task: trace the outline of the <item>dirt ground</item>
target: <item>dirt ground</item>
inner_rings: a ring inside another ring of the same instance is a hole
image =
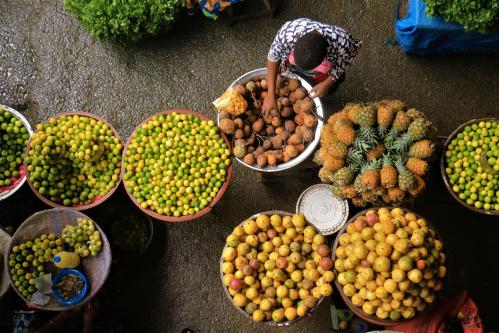
[[[235,79],[247,71],[264,66],[267,52],[275,33],[285,21],[299,17],[308,17],[340,26],[364,41],[364,47],[337,93],[325,101],[327,112],[335,112],[349,101],[365,101],[393,98],[401,99],[429,115],[439,128],[439,135],[446,137],[458,124],[473,118],[498,115],[499,68],[497,55],[459,55],[418,57],[408,56],[390,42],[394,39],[393,16],[397,0],[331,1],[281,1],[275,18],[261,17],[230,25],[226,18],[215,22],[199,15],[181,18],[170,34],[129,46],[104,42],[91,38],[75,19],[65,12],[61,1],[1,0],[0,5],[0,102],[18,109],[34,124],[62,112],[84,110],[103,116],[117,128],[123,139],[127,139],[133,128],[148,116],[163,109],[184,108],[196,110],[214,118],[216,113],[211,103]],[[117,262],[101,300],[111,314],[110,325],[128,332],[179,332],[186,326],[198,332],[256,333],[263,332],[330,332],[329,298],[312,315],[287,328],[274,328],[254,323],[241,315],[226,298],[220,282],[218,264],[225,238],[235,225],[254,213],[276,209],[294,211],[297,199],[305,188],[320,181],[301,169],[268,183],[255,182],[255,173],[236,164],[231,185],[213,213],[194,222],[179,224],[166,224],[155,220],[155,233],[152,245],[142,257]],[[440,232],[446,246],[449,260],[449,275],[445,287],[447,295],[466,289],[478,304],[483,321],[489,330],[499,330],[499,320],[495,312],[499,305],[499,248],[495,245],[499,231],[499,219],[474,214],[454,202],[444,187],[435,160],[429,191],[411,207],[430,220]],[[0,224],[16,226],[35,211],[46,208],[26,187],[8,200],[0,203]],[[111,200],[87,213],[102,225],[110,225],[114,215],[134,208],[121,189]],[[22,308],[12,293],[0,301],[0,329],[9,325],[13,310]],[[242,6],[241,11],[255,11],[259,1]]]

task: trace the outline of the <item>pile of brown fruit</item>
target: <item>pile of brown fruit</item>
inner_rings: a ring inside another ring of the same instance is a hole
[[[272,167],[289,161],[297,156],[305,149],[306,145],[314,139],[314,130],[317,125],[317,120],[313,113],[315,104],[308,94],[306,90],[297,79],[286,79],[279,77],[276,84],[278,110],[273,109],[267,112],[262,112],[262,104],[268,92],[266,79],[251,80],[244,85],[235,85],[234,90],[246,99],[248,106],[244,112],[238,115],[221,111],[219,125],[224,133],[231,136],[233,143],[233,149],[235,157],[241,159],[247,165],[256,165],[261,168]]]

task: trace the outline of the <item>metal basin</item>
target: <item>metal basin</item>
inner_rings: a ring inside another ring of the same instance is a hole
[[[298,165],[304,161],[314,152],[318,145],[320,140],[320,135],[323,124],[319,118],[315,129],[314,140],[308,143],[303,151],[297,156],[287,162],[279,164],[275,166],[267,166],[262,168],[257,165],[249,165],[244,163],[242,159],[235,158],[238,162],[251,169],[262,172],[277,172],[289,169]],[[245,84],[252,79],[263,78],[267,75],[267,68],[261,68],[249,72],[241,76],[232,83],[229,87],[233,87],[239,84]],[[287,72],[279,75],[286,78],[294,78],[299,80],[304,88],[309,92],[310,92],[313,87],[304,79],[292,73]],[[324,118],[324,113],[321,101],[318,97],[313,98],[316,107],[315,111],[319,117]],[[221,121],[218,115],[217,122]]]

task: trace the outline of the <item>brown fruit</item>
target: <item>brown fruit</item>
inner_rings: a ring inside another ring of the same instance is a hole
[[[291,120],[287,120],[284,124],[284,126],[285,130],[291,133],[295,131],[296,127],[296,126],[295,122]]]
[[[294,119],[295,123],[300,126],[304,125],[304,120],[302,116],[303,115],[297,114]]]
[[[277,157],[275,155],[271,154],[267,154],[267,161],[269,166],[275,166],[277,163]]]
[[[300,87],[295,90],[295,95],[298,101],[299,100],[304,99],[307,95],[306,90],[302,87]]]
[[[267,165],[267,160],[268,162],[267,155],[263,154],[262,154],[257,157],[257,162],[258,166],[263,168],[264,167]]]
[[[295,145],[303,143],[303,138],[301,134],[299,133],[295,133],[291,135],[287,142],[290,144]]]
[[[253,131],[258,132],[260,132],[264,127],[264,123],[263,119],[259,119],[253,123],[252,127]]]
[[[307,114],[303,116],[304,121],[304,125],[307,127],[312,128],[316,126],[317,124],[317,119],[311,114]]]
[[[290,79],[288,82],[288,87],[290,91],[295,91],[299,86],[300,88],[300,82],[298,80],[294,79]]]
[[[284,153],[285,155],[286,153],[289,158],[293,158],[297,156],[299,152],[298,151],[296,147],[293,145],[289,144],[285,146]]]
[[[301,132],[304,142],[311,142],[314,138],[315,135],[311,128],[305,127],[304,127]]]
[[[293,112],[291,107],[287,106],[286,106],[284,107],[283,107],[280,113],[281,117],[285,117],[283,118],[289,117],[291,116]]]
[[[241,85],[243,84],[239,84],[235,86],[234,89],[237,93],[243,96],[246,95],[247,91],[245,87],[245,86]]]
[[[219,126],[224,133],[228,135],[233,135],[236,129],[236,126],[233,120],[226,118],[220,120]]]

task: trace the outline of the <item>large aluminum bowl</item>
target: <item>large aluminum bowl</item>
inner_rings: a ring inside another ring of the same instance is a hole
[[[242,159],[235,158],[238,162],[251,169],[262,172],[277,172],[292,168],[293,167],[298,165],[304,161],[314,152],[320,141],[320,135],[323,124],[319,118],[315,130],[314,140],[310,142],[300,154],[287,162],[279,164],[275,166],[269,166],[262,168],[256,165],[251,165],[244,163]],[[232,83],[229,87],[233,87],[239,84],[245,84],[252,79],[263,78],[267,75],[267,68],[260,68],[249,72],[241,76]],[[287,78],[293,78],[298,79],[303,87],[309,92],[310,92],[313,87],[304,79],[290,72],[285,72],[280,76]],[[321,101],[318,97],[313,98],[316,107],[315,112],[320,118],[324,118],[324,113]],[[220,123],[220,118],[218,114],[217,122]]]
[[[26,128],[28,132],[30,137],[32,136],[33,132],[32,128],[30,124],[26,118],[20,113],[12,108],[9,107],[5,105],[0,104],[0,108],[4,109],[10,113],[16,118],[20,120]],[[26,175],[22,175],[21,180],[13,187],[8,190],[0,192],[0,201],[1,201],[6,199],[12,195],[18,190],[19,190],[26,181]]]

